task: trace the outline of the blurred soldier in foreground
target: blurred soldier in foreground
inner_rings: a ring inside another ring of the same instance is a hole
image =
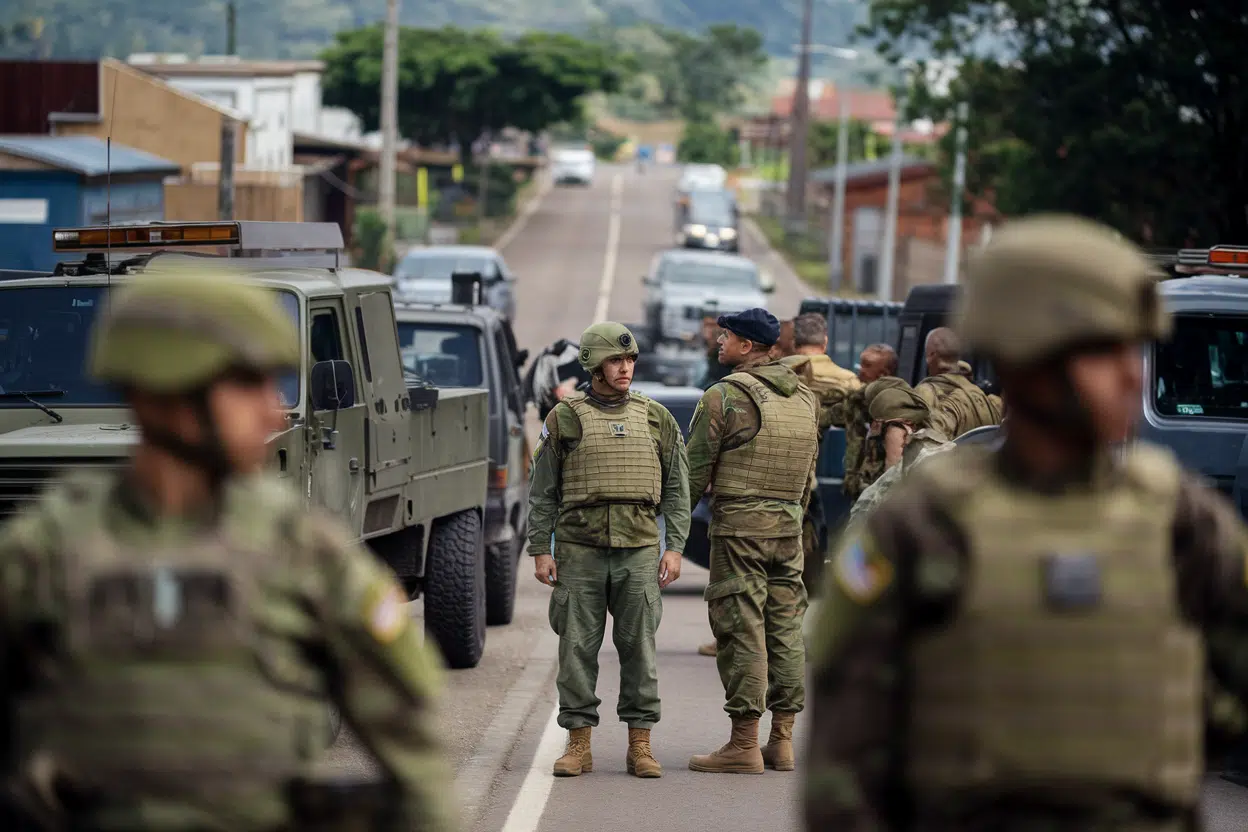
[[[852,500],[856,500],[863,490],[882,474],[884,469],[882,444],[878,439],[869,437],[870,418],[862,395],[865,385],[885,376],[896,376],[898,358],[894,348],[882,343],[868,346],[861,353],[857,376],[862,386],[848,393],[841,404],[832,408],[831,415],[833,423],[842,427],[846,432],[843,491]]]
[[[827,322],[825,316],[815,313],[799,315],[793,322],[793,337],[794,353],[782,358],[781,362],[790,367],[815,394],[819,402],[819,435],[821,448],[825,433],[833,424],[838,409],[843,409],[844,398],[861,387],[862,383],[854,373],[837,365],[827,353],[828,343]],[[804,571],[803,578],[808,594],[817,594],[822,573],[822,565],[826,554],[822,545],[826,523],[817,488],[812,494],[803,522]]]
[[[846,537],[829,567],[828,595],[812,637],[814,712],[804,816],[808,830],[1105,830],[1198,830],[1204,755],[1206,672],[1242,701],[1248,685],[1242,646],[1248,631],[1245,530],[1233,506],[1186,474],[1169,452],[1140,442],[1117,452],[1138,419],[1142,380],[1141,344],[1168,334],[1169,322],[1156,290],[1157,274],[1143,253],[1102,226],[1068,217],[1036,217],[1009,223],[970,264],[960,330],[974,350],[993,361],[1011,405],[1010,428],[999,451],[972,445],[927,459]]]
[[[273,375],[300,365],[299,337],[271,291],[219,274],[188,276],[147,275],[117,289],[97,324],[88,368],[95,379],[121,387],[141,429],[139,444],[124,471],[71,475],[0,533],[0,653],[6,662],[2,700],[13,707],[9,803],[40,828],[83,830],[448,830],[454,828],[448,797],[452,785],[429,712],[440,685],[440,666],[408,619],[406,595],[375,557],[350,541],[344,529],[303,509],[300,494],[264,473],[269,435],[287,426]],[[322,749],[327,705],[332,700],[380,765],[376,781],[326,782],[307,778],[309,765]]]
[[[995,401],[971,381],[971,365],[961,360],[962,348],[961,342],[953,329],[943,327],[931,330],[924,345],[928,376],[916,385],[915,390],[928,404],[932,414],[932,420],[951,440],[977,427],[999,424],[1002,416],[999,399]]]
[[[733,720],[730,742],[711,754],[694,756],[688,765],[694,771],[762,773],[765,763],[781,770],[793,770],[792,733],[794,718],[804,707],[805,648],[801,630],[808,599],[802,581],[802,518],[813,487],[818,435],[816,397],[787,366],[767,359],[779,333],[778,321],[762,308],[721,317],[721,360],[735,371],[705,392],[696,409],[689,432],[690,493],[699,494],[711,484],[710,579],[705,593],[711,627],[716,638],[718,669],[726,694],[725,710]],[[773,712],[768,749],[759,750],[758,723],[765,708]]]
[[[550,624],[560,639],[557,684],[560,702],[559,725],[570,731],[565,754],[554,763],[555,776],[575,776],[592,771],[591,731],[599,722],[597,695],[598,656],[605,633],[607,612],[613,617],[613,640],[620,657],[621,691],[616,713],[630,728],[626,770],[637,777],[661,777],[661,768],[651,751],[650,732],[660,718],[655,637],[663,613],[660,589],[678,578],[690,521],[687,460],[680,427],[665,407],[630,390],[638,348],[627,327],[607,321],[587,328],[580,339],[580,365],[592,375],[588,390],[565,396],[547,416],[535,454],[530,491],[529,548],[538,582],[554,587],[549,610]],[[659,512],[666,518],[666,551],[660,556]],[[551,532],[556,536],[552,558]]]

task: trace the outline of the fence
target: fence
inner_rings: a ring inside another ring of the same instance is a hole
[[[238,220],[269,221],[303,221],[303,177],[300,171],[268,171],[243,169],[235,169],[234,194],[234,218]],[[192,166],[190,175],[165,183],[165,214],[167,219],[183,221],[212,221],[219,218],[218,203],[218,172],[216,163]]]

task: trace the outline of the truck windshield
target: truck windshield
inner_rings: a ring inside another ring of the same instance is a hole
[[[0,393],[31,391],[56,391],[56,407],[89,406],[125,407],[121,394],[111,386],[96,383],[88,377],[85,369],[92,325],[109,292],[106,286],[43,286],[5,290],[0,297]],[[295,372],[281,378],[279,385],[284,406],[293,407],[299,395],[299,378]],[[299,310],[297,298],[290,292],[277,292],[283,304],[298,324]],[[18,408],[31,406],[24,398],[0,398],[0,407]]]
[[[1248,317],[1178,315],[1176,319],[1173,338],[1154,347],[1155,365],[1152,383],[1155,404],[1159,413],[1165,416],[1248,419]]]
[[[702,263],[668,263],[661,268],[660,279],[663,283],[679,285],[684,284],[739,289],[757,289],[759,285],[759,278],[755,269]]]
[[[480,332],[471,326],[398,321],[398,332],[404,368],[438,387],[485,387]]]

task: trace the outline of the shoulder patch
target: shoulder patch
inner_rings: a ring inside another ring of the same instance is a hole
[[[388,581],[377,585],[368,595],[367,605],[364,612],[366,627],[375,640],[382,644],[389,644],[399,637],[407,627],[409,622],[405,598],[399,588]]]
[[[836,556],[832,565],[836,581],[848,598],[862,604],[868,604],[877,599],[892,582],[894,575],[894,570],[891,564],[877,552],[869,540],[865,541],[861,535],[857,535],[846,543]]]

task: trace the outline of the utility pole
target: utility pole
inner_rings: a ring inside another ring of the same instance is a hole
[[[386,228],[386,246],[383,250],[383,263],[392,259],[395,227],[395,189],[397,138],[397,85],[399,0],[387,0],[387,14],[384,33],[380,123],[382,135],[382,147],[378,196],[379,209]]]
[[[790,234],[796,233],[804,224],[805,202],[807,179],[807,155],[810,67],[813,0],[804,0],[797,81],[792,103],[791,126],[789,141],[789,168],[786,230]]]
[[[831,237],[829,261],[829,298],[840,288],[843,277],[843,245],[848,155],[848,142],[850,126],[848,97],[845,92],[838,90],[839,106],[839,119],[835,181],[835,191],[830,232]]]
[[[219,220],[231,222],[234,218],[234,166],[236,151],[237,123],[231,116],[222,115],[221,126],[220,159],[218,181],[218,208]]]
[[[944,284],[956,284],[958,280],[959,261],[962,238],[962,201],[965,182],[968,106],[968,102],[960,102],[957,109],[957,122],[955,167],[952,191],[952,200],[949,224],[944,274]]]
[[[227,27],[227,39],[226,54],[232,56],[237,54],[236,32],[237,12],[236,2],[229,0],[226,5]]]
[[[883,248],[881,259],[879,289],[879,298],[886,302],[892,300],[899,199],[900,177],[902,165],[902,141],[901,137],[906,101],[905,95],[898,97],[891,153]]]

